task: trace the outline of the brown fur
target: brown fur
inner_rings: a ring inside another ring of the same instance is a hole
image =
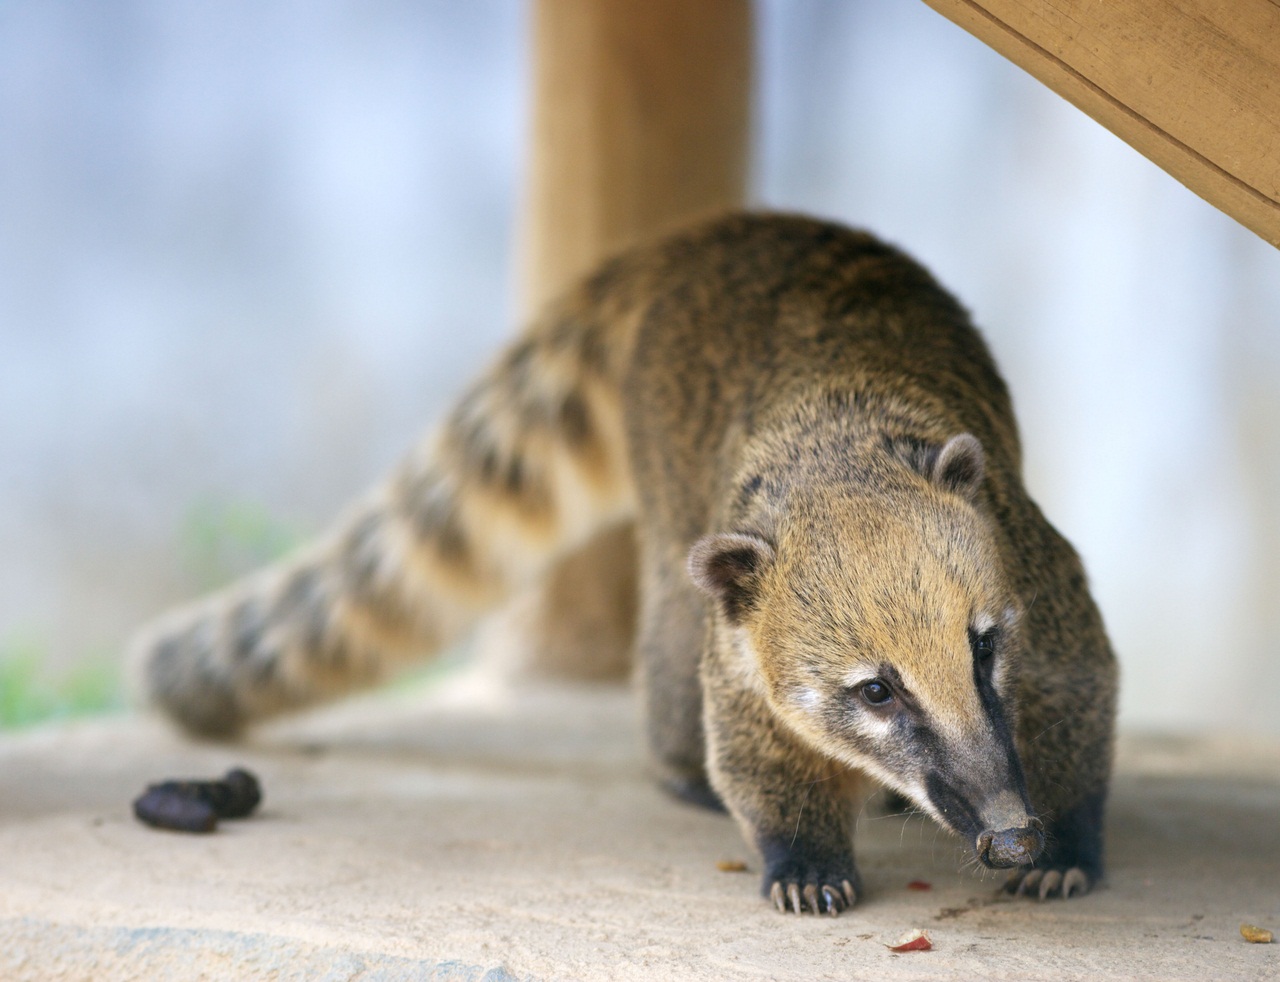
[[[1110,767],[1116,679],[1114,661],[1076,556],[1028,498],[1020,480],[1020,449],[1007,390],[965,312],[916,263],[870,236],[808,219],[768,215],[724,218],[613,261],[555,307],[470,390],[444,425],[380,492],[353,511],[332,539],[279,568],[165,619],[137,645],[144,683],[153,699],[193,731],[227,734],[253,719],[374,681],[399,659],[425,656],[464,632],[479,615],[602,527],[634,521],[640,550],[641,605],[637,643],[650,746],[665,785],[689,799],[725,803],[766,859],[765,890],[781,909],[839,912],[861,891],[851,845],[852,794],[860,771],[880,778],[968,838],[988,866],[1017,866],[1013,886],[1042,896],[1086,891],[1101,874],[1101,817]]]

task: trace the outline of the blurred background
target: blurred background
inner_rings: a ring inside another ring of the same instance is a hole
[[[0,722],[11,724],[118,703],[118,650],[133,626],[160,610],[271,558],[318,529],[387,470],[516,328],[515,246],[528,139],[528,10],[520,0],[337,0],[169,3],[164,0],[9,0],[0,6]],[[760,205],[811,212],[871,228],[920,257],[975,312],[1010,382],[1022,426],[1030,491],[1082,554],[1123,666],[1122,726],[1178,732],[1230,729],[1280,734],[1280,253],[1199,199],[1041,85],[922,4],[887,0],[759,0],[753,199]]]

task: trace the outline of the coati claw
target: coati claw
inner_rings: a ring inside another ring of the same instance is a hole
[[[1089,878],[1081,869],[1073,867],[1066,872],[1062,885],[1062,899],[1068,899],[1073,895],[1082,896],[1090,891],[1091,884]]]
[[[822,912],[818,899],[818,891],[816,885],[812,884],[808,884],[804,887],[803,894],[804,900],[809,909],[816,913]]]
[[[798,884],[793,882],[788,884],[786,892],[792,909],[798,914],[802,913],[801,895]]]
[[[853,906],[857,895],[850,881],[844,879],[840,886],[810,883],[802,886],[796,881],[786,882],[775,880],[769,890],[769,899],[781,914],[791,912],[799,914],[809,911],[815,914],[826,914],[837,916],[848,907]]]
[[[1015,894],[1018,896],[1028,896],[1034,893],[1044,875],[1044,870],[1032,868],[1022,877],[1021,882],[1016,885]]]
[[[1043,901],[1055,893],[1060,886],[1063,878],[1062,874],[1059,870],[1051,869],[1046,871],[1041,881],[1038,893],[1039,900]]]
[[[1056,897],[1067,899],[1088,893],[1092,885],[1091,877],[1077,866],[1066,869],[1022,869],[1015,872],[1004,885],[1005,892],[1019,896],[1030,897],[1042,901]]]
[[[834,888],[825,884],[820,887],[812,883],[805,886],[803,893],[804,900],[809,909],[815,914],[826,913],[832,916],[838,916],[845,906],[844,897]]]
[[[837,916],[845,906],[843,898],[839,895],[830,887],[824,885],[822,889],[823,898],[825,902],[827,912],[833,916]]]

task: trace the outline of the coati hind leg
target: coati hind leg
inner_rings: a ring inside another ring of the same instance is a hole
[[[701,684],[697,669],[706,634],[705,602],[685,573],[683,548],[663,541],[659,531],[649,528],[642,540],[640,560],[641,600],[636,651],[648,746],[662,786],[680,799],[701,806],[723,811],[724,806],[707,780]]]

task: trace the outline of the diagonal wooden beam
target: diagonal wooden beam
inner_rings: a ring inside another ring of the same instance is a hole
[[[1103,125],[1206,200],[1276,246],[1280,246],[1280,0],[925,0],[930,6],[1014,62]]]

